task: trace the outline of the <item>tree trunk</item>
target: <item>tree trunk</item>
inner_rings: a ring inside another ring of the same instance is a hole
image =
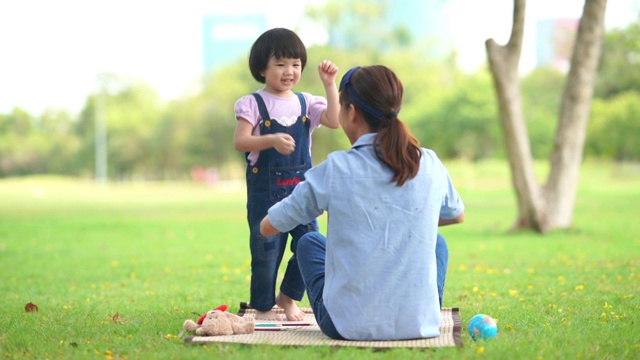
[[[553,151],[550,158],[551,167],[544,193],[546,201],[549,205],[548,215],[553,228],[566,228],[571,226],[573,218],[578,182],[593,92],[604,34],[604,17],[607,0],[586,0],[573,51],[570,71],[567,78],[561,101],[558,126]]]
[[[571,65],[563,95],[554,149],[551,158],[551,169],[547,184],[544,188],[537,183],[533,170],[533,162],[528,135],[522,109],[518,75],[518,63],[522,47],[524,23],[525,0],[514,0],[513,26],[509,42],[504,46],[497,45],[493,39],[488,39],[485,44],[499,104],[501,126],[504,134],[513,185],[517,196],[518,214],[512,229],[530,229],[543,233],[554,228],[568,228],[571,224],[589,112],[604,29],[604,15],[607,0],[586,0],[583,15],[581,19],[572,56]]]
[[[533,170],[533,162],[528,134],[524,119],[518,77],[518,64],[522,47],[524,26],[525,0],[514,0],[513,25],[509,41],[505,46],[500,46],[492,39],[487,40],[485,44],[496,90],[498,99],[501,125],[504,134],[511,174],[511,179],[517,196],[518,210],[518,216],[512,229],[529,228],[542,232],[547,230],[545,206],[541,193],[541,186],[537,183]]]

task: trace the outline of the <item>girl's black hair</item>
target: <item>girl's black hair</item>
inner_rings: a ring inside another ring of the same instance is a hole
[[[306,64],[307,58],[306,49],[303,43],[296,33],[288,29],[282,28],[274,28],[265,32],[258,37],[252,46],[249,58],[249,65],[252,76],[260,83],[265,83],[265,78],[261,74],[267,67],[270,57],[274,55],[276,59],[288,58],[293,59],[300,59],[303,71]]]

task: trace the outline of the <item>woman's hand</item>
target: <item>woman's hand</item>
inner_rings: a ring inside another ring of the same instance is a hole
[[[260,224],[260,231],[263,236],[272,236],[277,234],[281,231],[272,226],[267,214],[263,219]]]

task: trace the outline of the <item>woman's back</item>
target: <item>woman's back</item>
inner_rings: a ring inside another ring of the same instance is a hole
[[[375,134],[361,136],[351,151],[334,153],[323,165],[329,168],[322,171],[325,183],[331,184],[329,191],[331,195],[327,205],[329,217],[324,301],[337,329],[344,337],[352,339],[400,339],[437,336],[440,320],[436,280],[435,250],[438,222],[442,201],[451,187],[448,174],[433,152],[424,150],[418,175],[400,187],[390,181],[394,173],[375,156],[371,143]]]

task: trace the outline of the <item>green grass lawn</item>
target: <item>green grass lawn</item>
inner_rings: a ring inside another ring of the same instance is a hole
[[[490,162],[479,164],[452,163],[447,165],[466,204],[466,223],[441,229],[451,250],[444,306],[461,308],[464,347],[429,350],[398,349],[385,351],[352,348],[243,346],[233,345],[185,346],[178,337],[183,322],[225,302],[236,312],[240,301],[248,301],[250,268],[244,182],[211,188],[185,183],[95,185],[86,181],[43,177],[0,180],[0,359],[80,358],[135,359],[252,358],[420,359],[427,358],[554,359],[578,358],[607,359],[640,359],[640,192],[640,172],[638,168],[587,162],[583,167],[573,229],[542,235],[506,232],[515,218],[515,204],[505,163]],[[490,341],[475,342],[465,333],[468,320],[477,313],[489,314],[498,321],[498,337]],[[39,312],[25,312],[25,305],[31,301],[39,307]]]

